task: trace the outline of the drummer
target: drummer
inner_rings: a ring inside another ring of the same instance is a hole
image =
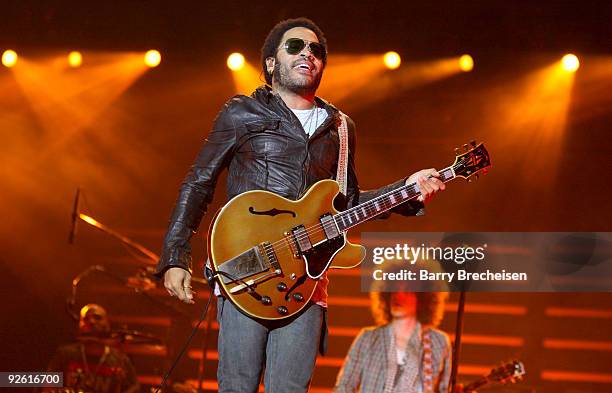
[[[77,391],[103,393],[126,393],[137,392],[140,388],[133,365],[126,354],[111,346],[112,341],[110,325],[106,311],[102,306],[95,304],[87,304],[80,310],[79,327],[79,334],[77,342],[65,345],[58,348],[49,365],[48,371],[64,372],[64,386]]]

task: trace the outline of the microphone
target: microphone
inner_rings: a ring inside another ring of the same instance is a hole
[[[72,215],[72,221],[71,228],[68,240],[69,244],[73,244],[76,236],[79,211],[80,193],[80,189],[81,188],[77,187],[73,208]]]

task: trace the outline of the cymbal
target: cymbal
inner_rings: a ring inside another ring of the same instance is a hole
[[[164,342],[158,337],[152,334],[130,329],[122,328],[118,329],[113,329],[110,336],[116,339],[125,344],[138,344],[143,345],[147,344],[152,345],[158,345]]]
[[[107,335],[92,335],[82,334],[77,336],[77,340],[84,343],[94,343],[112,346],[117,346],[120,344],[143,345],[158,345],[163,344],[163,341],[158,337],[152,334],[125,328],[112,329]]]

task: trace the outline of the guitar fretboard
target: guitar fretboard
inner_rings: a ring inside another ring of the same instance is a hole
[[[335,215],[334,218],[340,231],[345,231],[390,210],[396,206],[413,199],[421,195],[418,185],[415,182],[398,188],[364,203],[342,212]],[[439,171],[441,181],[447,182],[455,178],[455,173],[452,167],[448,167]]]

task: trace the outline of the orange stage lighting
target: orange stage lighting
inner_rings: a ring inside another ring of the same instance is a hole
[[[381,62],[382,54],[364,54],[360,55],[348,54],[335,54],[329,56],[327,65],[323,77],[319,94],[332,102],[341,102],[345,103],[347,99],[354,97],[361,89],[365,88],[374,80],[378,78],[385,73],[386,67],[382,60]],[[390,75],[397,73],[387,73]]]
[[[388,51],[390,52],[385,53],[383,57],[383,61],[385,65],[388,69],[396,69],[400,66],[401,62],[401,58],[399,54],[398,53],[393,51]]]
[[[574,72],[579,68],[580,64],[579,59],[573,54],[567,54],[562,58],[561,63],[562,67],[565,71],[570,72]]]
[[[227,65],[230,70],[235,71],[239,71],[243,69],[245,65],[245,59],[243,55],[239,53],[235,52],[237,53],[232,53],[227,59]]]
[[[333,102],[340,102],[346,111],[355,111],[379,101],[389,98],[404,90],[430,83],[455,75],[461,72],[458,56],[434,60],[415,62],[407,62],[394,72],[385,72],[387,65],[381,62],[381,55],[330,55],[321,86],[321,95]]]
[[[18,57],[17,53],[14,51],[9,49],[9,50],[4,51],[2,57],[2,64],[7,67],[12,67],[16,64]]]
[[[147,51],[144,57],[144,61],[147,66],[152,68],[156,67],[160,64],[161,60],[161,55],[159,51],[155,50],[151,50]]]
[[[40,149],[36,158],[27,160],[27,165],[34,167],[37,163],[42,162],[51,154],[58,154],[66,143],[81,130],[91,125],[130,85],[148,69],[143,62],[143,53],[106,52],[100,53],[90,52],[87,59],[88,67],[73,68],[67,71],[68,66],[65,54],[34,59],[24,58],[19,59],[19,66],[11,70],[24,96],[29,102],[33,113],[38,117],[39,123],[49,137],[44,144],[44,149]],[[68,157],[62,157],[63,162],[69,161]],[[70,165],[76,171],[77,165]]]
[[[564,147],[566,126],[571,100],[575,74],[565,71],[557,61],[547,66],[534,71],[520,80],[509,84],[504,90],[497,105],[501,108],[501,112],[493,121],[500,127],[500,131],[519,140],[530,141],[526,145],[521,147],[520,152],[513,151],[512,159],[521,163],[516,169],[517,173],[524,175],[524,185],[540,190],[540,195],[551,190],[555,190],[555,184]],[[547,175],[534,178],[529,178],[528,173],[542,173]]]
[[[79,218],[91,225],[99,228],[103,225],[98,222],[98,221],[91,217],[87,215],[80,213],[79,216]]]
[[[469,55],[467,54],[463,54],[459,59],[459,66],[462,71],[467,72],[471,71],[474,67],[474,63],[473,58]]]
[[[77,51],[73,51],[69,53],[68,58],[68,62],[71,67],[75,68],[81,66],[82,62],[82,54]]]
[[[244,94],[249,94],[262,84],[262,82],[259,78],[260,70],[256,68],[248,62],[245,62],[240,70],[233,71],[231,72],[235,87],[237,93]]]

